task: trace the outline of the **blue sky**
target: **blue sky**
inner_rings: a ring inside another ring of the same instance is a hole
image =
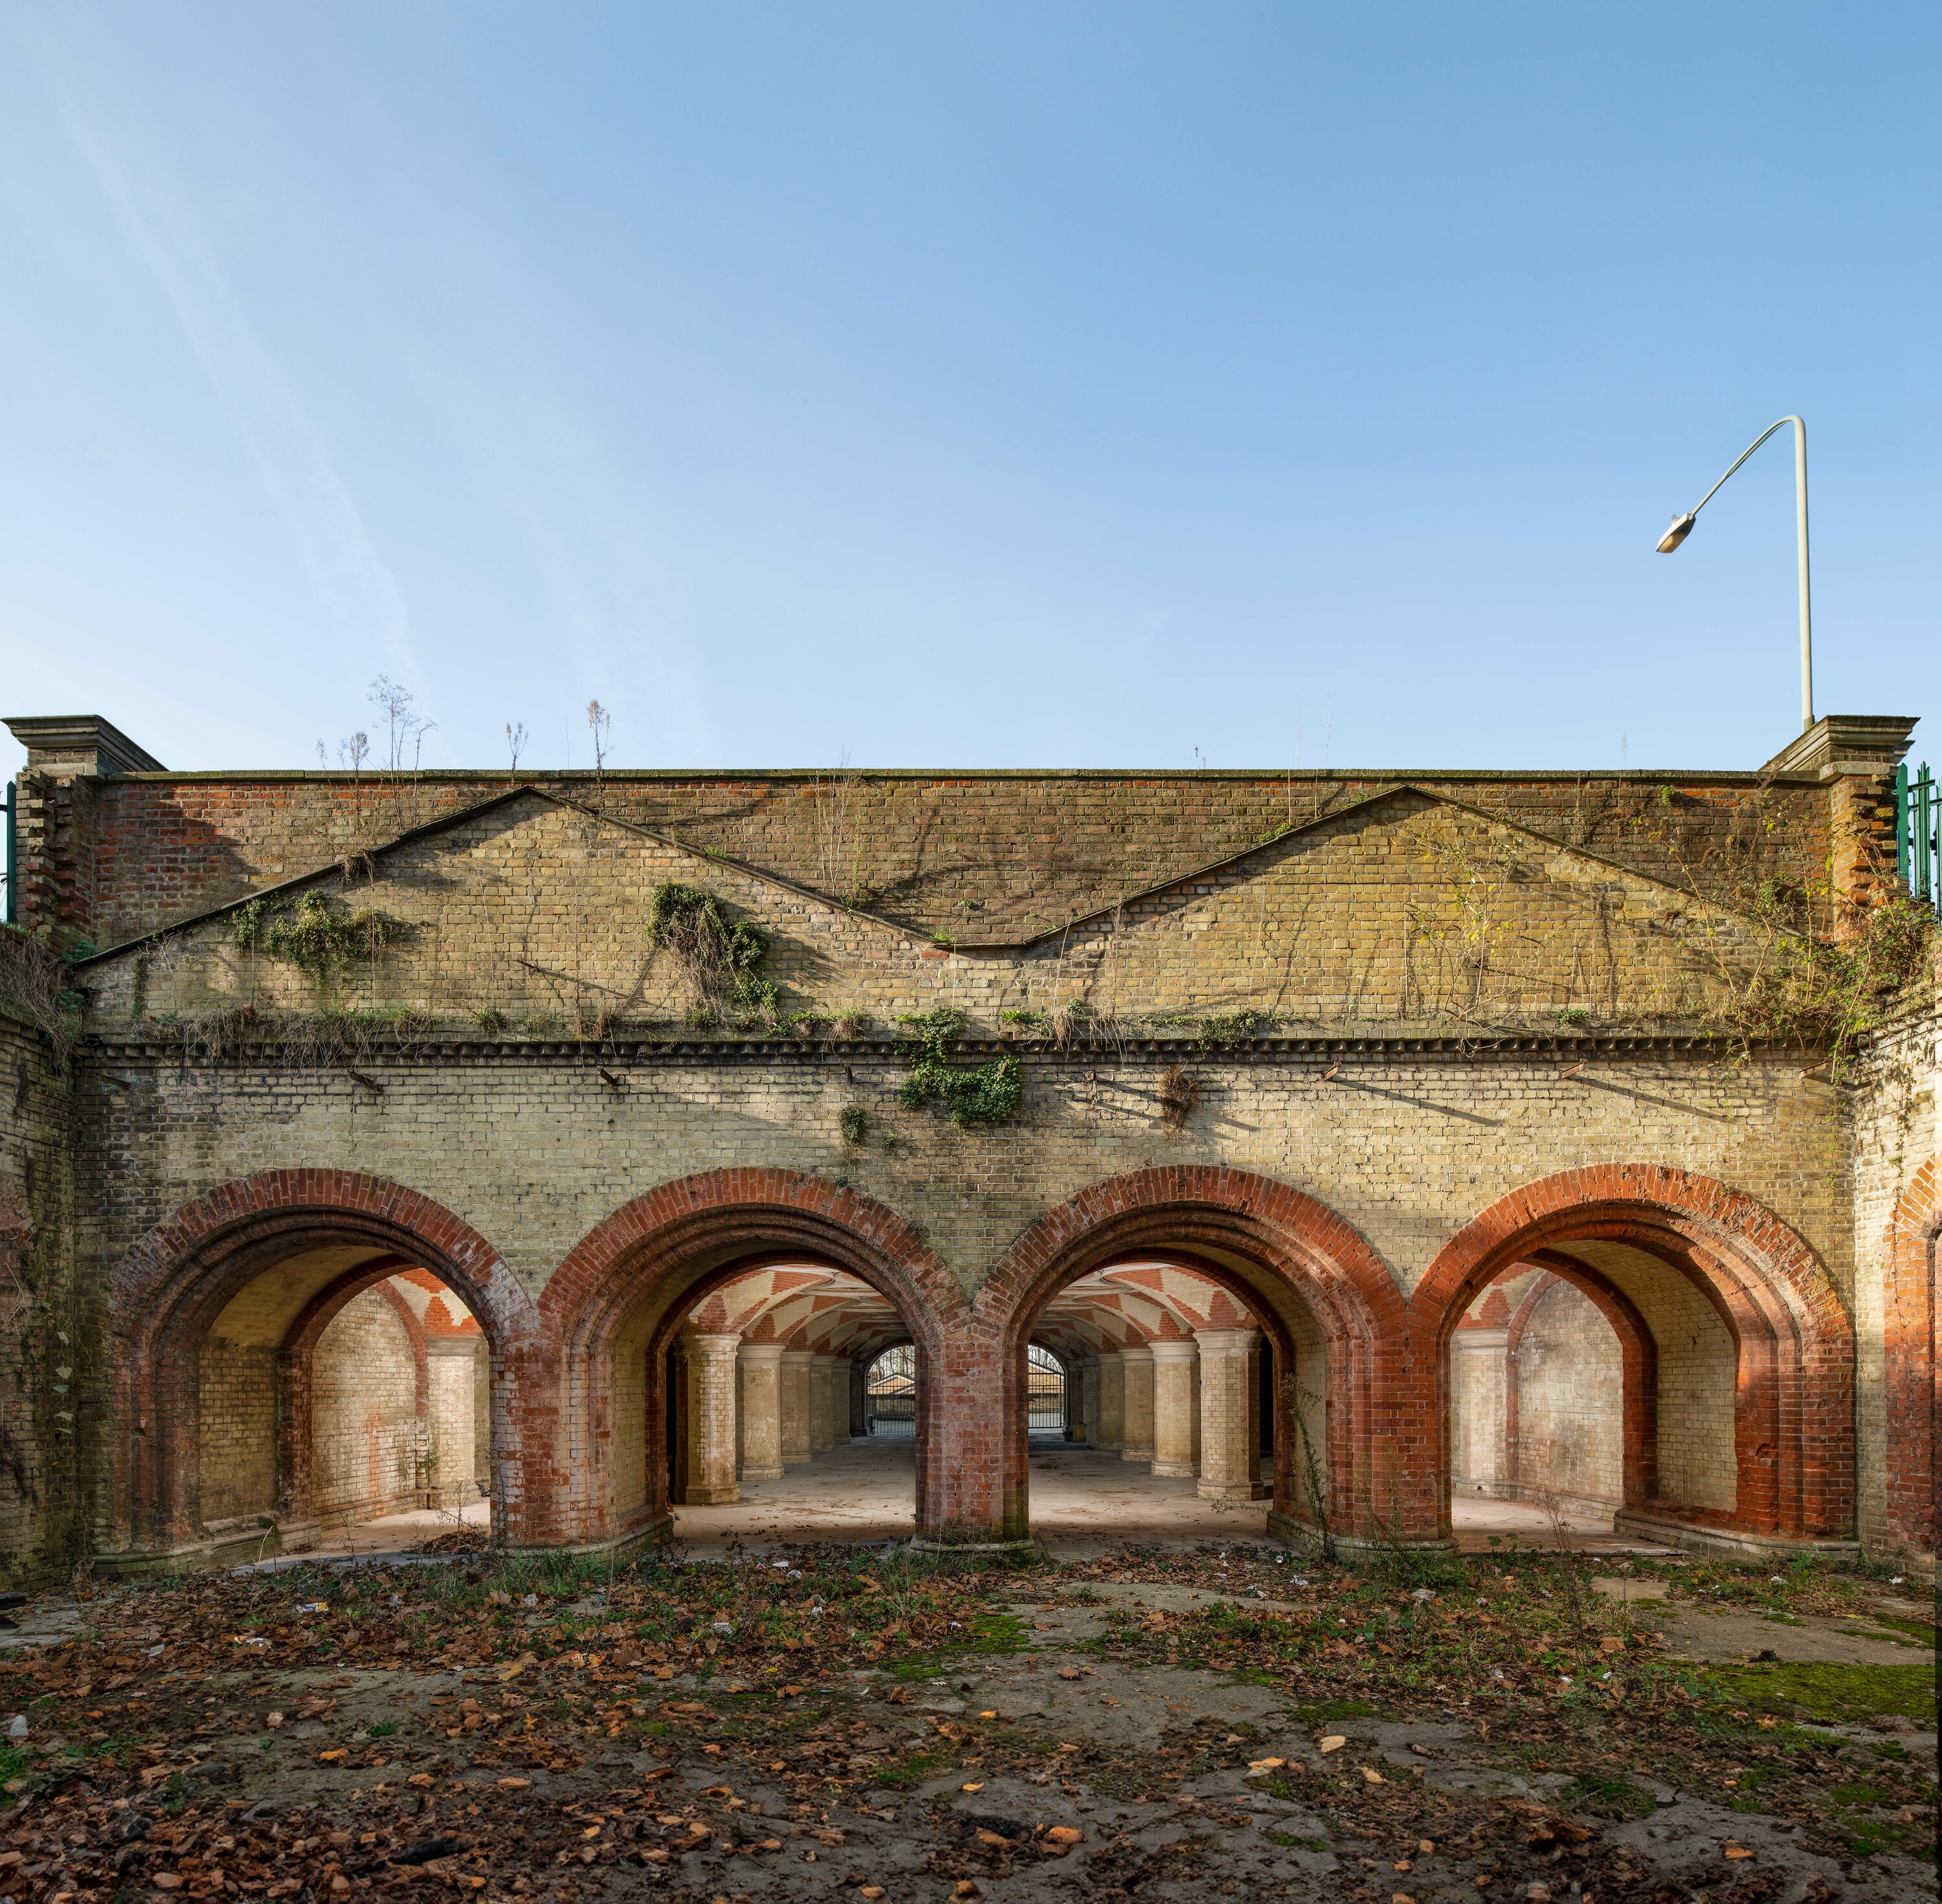
[[[1819,710],[1927,714],[1942,675],[1934,577],[1942,393],[1937,140],[1942,18],[1933,7],[1116,5],[244,5],[93,8],[69,0],[0,12],[0,608],[6,712],[102,712],[173,767],[306,766],[362,725],[374,676],[406,684],[431,719],[427,764],[502,764],[507,721],[526,726],[526,764],[588,765],[587,699],[611,708],[613,758],[632,765],[1750,766],[1798,727],[1790,455],[1777,439],[1717,497],[1677,558],[1652,544],[1762,427],[1796,409],[1810,424]]]

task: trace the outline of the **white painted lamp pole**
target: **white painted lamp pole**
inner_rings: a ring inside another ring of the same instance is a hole
[[[1675,519],[1656,546],[1658,553],[1669,554],[1675,552],[1693,529],[1698,512],[1725,482],[1773,435],[1790,423],[1795,432],[1798,584],[1803,732],[1813,726],[1813,711],[1806,450],[1804,420],[1795,415],[1780,419],[1754,441],[1691,511]]]

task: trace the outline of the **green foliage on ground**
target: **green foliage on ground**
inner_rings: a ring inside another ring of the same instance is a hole
[[[1934,1664],[1856,1665],[1817,1661],[1707,1667],[1700,1676],[1725,1699],[1747,1710],[1774,1713],[1796,1711],[1809,1717],[1832,1722],[1849,1722],[1879,1715],[1902,1716],[1934,1724],[1936,1714],[1936,1678]]]

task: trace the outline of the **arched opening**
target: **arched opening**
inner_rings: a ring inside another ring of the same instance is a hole
[[[818,1484],[852,1455],[863,1431],[865,1369],[882,1349],[902,1341],[914,1347],[917,1432],[900,1452],[875,1443],[904,1465],[896,1518],[905,1533],[947,1508],[954,1478],[933,1446],[935,1410],[925,1406],[940,1348],[939,1306],[963,1306],[948,1273],[894,1214],[852,1190],[796,1172],[737,1171],[682,1179],[623,1207],[583,1239],[550,1278],[541,1306],[561,1355],[559,1459],[573,1490],[565,1518],[575,1544],[612,1548],[678,1532],[688,1540],[745,1538],[788,1523],[786,1517],[739,1511],[789,1493],[794,1470],[813,1468]],[[853,1538],[827,1522],[809,1538]]]
[[[179,1213],[130,1252],[110,1285],[115,1324],[115,1486],[103,1569],[237,1563],[285,1551],[416,1546],[429,1534],[468,1524],[504,1536],[525,1506],[518,1435],[504,1400],[505,1359],[529,1349],[532,1314],[519,1287],[484,1241],[448,1211],[400,1186],[347,1172],[274,1172],[228,1185]]]
[[[301,1252],[254,1278],[217,1312],[196,1349],[200,1529],[204,1538],[249,1540],[259,1529],[258,1550],[329,1554],[409,1548],[441,1532],[490,1532],[490,1365],[485,1334],[467,1305],[436,1275],[387,1254],[345,1263],[342,1250]]]
[[[1061,1443],[1069,1439],[1067,1405],[1067,1378],[1063,1363],[1051,1349],[1035,1342],[1028,1346],[1026,1391],[1027,1431],[1029,1437]]]
[[[1466,1547],[1513,1538],[1526,1544],[1582,1543],[1611,1536],[1626,1495],[1625,1427],[1628,1406],[1625,1344],[1600,1305],[1574,1282],[1543,1266],[1518,1264],[1476,1296],[1449,1342],[1452,1529]],[[1643,1399],[1636,1391],[1629,1399],[1635,1412]]]
[[[1399,1339],[1401,1306],[1393,1279],[1365,1243],[1330,1211],[1285,1185],[1236,1171],[1187,1167],[1145,1171],[1095,1186],[1046,1218],[1015,1246],[978,1299],[1003,1334],[1010,1392],[1022,1394],[1029,1343],[1042,1341],[1064,1358],[1086,1441],[1040,1452],[1025,1432],[1022,1405],[1007,1450],[1006,1528],[1058,1543],[1064,1524],[1095,1538],[1117,1526],[1171,1524],[1179,1538],[1368,1537],[1377,1499],[1396,1505],[1409,1538],[1417,1538],[1431,1482],[1411,1438],[1381,1436],[1374,1390],[1386,1342]],[[1074,1498],[1089,1490],[1112,1498],[1092,1504]]]
[[[667,1397],[666,1457],[674,1535],[694,1551],[711,1553],[734,1542],[758,1547],[908,1539],[914,1532],[914,1456],[922,1361],[914,1343],[883,1344],[905,1333],[895,1306],[866,1281],[832,1265],[767,1264],[712,1280],[700,1300],[677,1309],[660,1355]],[[873,1397],[870,1373],[888,1353],[900,1372]],[[871,1433],[872,1414],[880,1412],[904,1430],[900,1434]]]
[[[1610,1494],[1615,1441],[1619,1480],[1614,1532],[1627,1538],[1741,1548],[1847,1544],[1852,1529],[1851,1330],[1826,1275],[1803,1242],[1769,1211],[1717,1183],[1659,1166],[1607,1166],[1528,1185],[1481,1214],[1438,1254],[1411,1301],[1417,1327],[1438,1345],[1444,1468],[1457,1500],[1481,1475],[1527,1493],[1542,1484],[1568,1501],[1574,1489],[1591,1494],[1600,1511]],[[1578,1358],[1576,1382],[1552,1379]]]
[[[884,1350],[868,1364],[864,1379],[865,1435],[874,1439],[914,1440],[917,1423],[917,1366],[914,1345],[903,1342]]]
[[[1276,1492],[1278,1419],[1291,1449],[1312,1444],[1322,1498],[1292,1498],[1293,1519],[1317,1523],[1327,1514],[1325,1471],[1328,1374],[1319,1327],[1297,1297],[1272,1309],[1245,1275],[1200,1259],[1157,1258],[1109,1265],[1074,1277],[1049,1299],[1028,1336],[1021,1391],[1034,1538],[1055,1553],[1077,1554],[1115,1544],[1190,1545],[1265,1536]]]

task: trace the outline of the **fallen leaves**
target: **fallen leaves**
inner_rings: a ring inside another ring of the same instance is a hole
[[[1348,1742],[1345,1735],[1334,1734],[1322,1737],[1319,1741],[1319,1750],[1325,1756],[1339,1751],[1345,1747]]]

